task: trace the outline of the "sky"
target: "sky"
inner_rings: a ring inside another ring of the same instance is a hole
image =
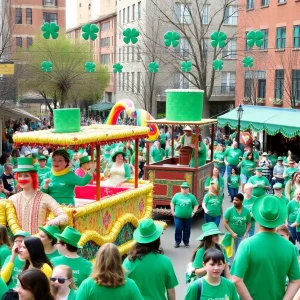
[[[66,0],[66,28],[68,29],[76,26],[77,25],[76,18],[77,20],[76,11],[76,5],[77,1],[75,0]],[[84,1],[86,0],[82,0]]]

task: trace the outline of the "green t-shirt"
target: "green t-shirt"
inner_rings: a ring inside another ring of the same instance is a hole
[[[83,282],[77,291],[76,295],[76,299],[83,300],[98,300],[103,299],[112,300],[116,299],[121,300],[128,300],[126,299],[135,300],[142,300],[144,299],[141,294],[135,282],[127,277],[125,284],[121,286],[114,288],[96,284],[93,278],[88,278]]]
[[[2,296],[8,291],[8,287],[7,286],[1,278],[0,279],[0,299],[2,299]]]
[[[7,257],[11,255],[11,249],[5,244],[4,244],[0,246],[0,270],[1,270],[4,264]]]
[[[0,199],[6,199],[7,198],[5,194],[1,192],[0,195]]]
[[[268,157],[268,158],[272,163],[273,168],[277,163],[278,159],[278,158],[279,157],[275,156],[273,154]]]
[[[286,176],[284,181],[285,185],[291,178],[293,174],[293,173],[298,172],[298,168],[294,168],[288,167],[289,168],[285,169],[283,176]]]
[[[250,199],[246,199],[244,195],[243,206],[243,207],[247,208],[249,211],[251,215],[252,209],[253,204],[256,200],[258,198],[252,195],[252,196]],[[254,225],[255,223],[254,217],[253,219],[251,216],[251,224]]]
[[[61,256],[57,249],[55,251],[49,254],[46,254],[49,260],[51,260],[56,257]]]
[[[222,195],[217,196],[207,193],[204,197],[203,201],[205,204],[208,211],[208,215],[212,217],[216,217],[221,215],[221,211],[223,199]]]
[[[258,184],[258,186],[253,188],[253,195],[257,197],[259,197],[265,195],[266,191],[265,186],[269,186],[269,182],[267,178],[264,176],[259,177],[255,175],[249,178],[248,183],[254,184],[252,185]]]
[[[55,267],[59,265],[66,265],[68,266],[72,269],[73,273],[74,283],[78,288],[83,281],[84,280],[89,277],[92,271],[92,263],[89,261],[80,256],[76,258],[70,258],[63,256],[59,256],[52,259],[51,262],[53,265]]]
[[[259,159],[259,153],[255,150],[253,150],[253,156],[254,160],[258,161]],[[246,158],[248,154],[248,151],[246,151],[245,153],[244,151],[243,158],[243,159],[247,159]]]
[[[288,198],[287,198],[283,195],[281,195],[281,197],[276,196],[280,199],[287,205],[289,202]]]
[[[199,285],[198,280],[202,280],[202,284],[201,295],[200,300],[237,300],[239,299],[234,283],[223,277],[221,277],[221,281],[219,285],[215,286],[208,283],[205,278],[203,278],[196,280],[190,284],[185,295],[185,296],[184,300],[198,300],[198,293]]]
[[[164,156],[165,156],[165,152],[164,149],[160,148],[159,150],[157,147],[153,147],[151,151],[151,156],[154,162],[157,162],[163,160]]]
[[[46,164],[46,166],[49,166],[47,167],[52,168],[52,157],[48,157]]]
[[[166,143],[167,135],[165,133],[161,133],[160,136],[160,141],[161,145],[165,145]]]
[[[300,211],[300,203],[293,199],[287,205],[288,221],[291,222],[295,222],[298,215]]]
[[[156,300],[166,300],[166,290],[171,289],[178,285],[178,281],[171,261],[168,257],[162,254],[156,254],[152,252],[145,255],[140,258],[142,259],[137,259],[134,261],[130,261],[127,257],[123,263],[123,267],[128,271],[127,276],[135,281],[141,293],[145,300],[155,299]]]
[[[228,186],[235,189],[238,188],[239,188],[240,180],[240,176],[238,175],[230,175],[228,178]]]
[[[198,145],[198,167],[199,167],[206,164],[207,153],[207,149],[206,145],[203,142],[199,142]],[[195,166],[194,157],[194,150],[193,150],[191,158],[189,165],[190,167],[194,167]]]
[[[239,214],[234,206],[230,206],[225,212],[224,216],[224,220],[227,220],[229,226],[235,234],[236,233],[239,237],[243,237],[246,231],[246,229],[247,223],[251,222],[251,218],[250,213],[248,209],[244,207],[242,207],[240,214]]]
[[[39,183],[40,184],[43,182],[45,174],[46,174],[52,170],[50,168],[46,166],[42,169],[41,169],[39,165],[37,168],[38,173],[38,177]]]
[[[171,201],[174,205],[174,208],[176,217],[181,218],[191,218],[192,216],[193,208],[198,205],[198,204],[197,200],[193,194],[189,193],[185,195],[180,192],[181,193],[176,193],[173,197]]]
[[[228,163],[233,166],[237,166],[239,163],[239,157],[242,157],[242,153],[240,149],[236,148],[237,149],[231,148],[227,148],[225,152],[225,155],[224,155]]]
[[[167,146],[165,150],[166,158],[168,158],[172,157],[172,150],[171,146]],[[176,150],[175,152],[176,146],[175,142],[174,144],[173,155],[174,158],[176,155]]]
[[[241,163],[241,174],[243,174],[247,176],[248,177],[254,176],[253,175],[253,171],[255,170],[256,166],[256,162],[254,161],[244,159]]]
[[[215,180],[217,185],[219,189],[220,194],[223,194],[224,186],[225,184],[223,176],[222,178],[220,175],[218,180],[213,179]],[[210,185],[210,183],[212,179],[210,176],[206,178],[205,183],[205,187],[209,187]]]
[[[68,296],[67,300],[76,300],[76,297],[77,291],[73,289],[71,289]]]
[[[215,151],[213,157],[213,159],[215,159],[223,162],[214,162],[214,166],[220,168],[224,167],[225,166],[224,157],[225,153],[224,151],[220,152],[222,151]]]
[[[17,285],[18,277],[19,273],[21,273],[23,268],[25,264],[25,261],[21,261],[18,256],[15,259],[13,268],[10,280],[7,283],[7,285],[8,289],[12,289],[16,287]],[[6,259],[4,263],[3,267],[3,269],[10,260],[11,258],[11,255],[9,255]]]
[[[298,263],[293,244],[276,233],[270,232],[259,232],[252,237],[243,241],[239,246],[230,273],[235,276],[242,278],[252,298],[256,300],[264,300],[268,299],[277,300],[282,300],[285,293],[285,285],[286,277],[287,275],[290,281],[300,279],[300,275]]]

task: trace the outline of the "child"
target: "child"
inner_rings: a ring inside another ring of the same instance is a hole
[[[231,174],[228,178],[227,185],[228,183],[228,189],[231,199],[230,203],[231,202],[233,202],[233,200],[234,196],[238,193],[239,189],[240,181],[240,177],[238,174],[237,168],[233,167],[231,173]]]
[[[239,300],[235,286],[232,282],[225,278],[220,276],[225,268],[225,259],[224,255],[221,251],[214,248],[210,248],[205,251],[203,259],[203,266],[205,267],[207,274],[203,277],[196,280],[192,283],[189,286],[184,299],[187,300],[191,300],[222,299]]]
[[[7,198],[4,192],[4,187],[2,179],[0,179],[0,199],[7,199]]]

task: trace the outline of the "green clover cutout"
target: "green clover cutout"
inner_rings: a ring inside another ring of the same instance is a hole
[[[224,64],[223,60],[219,60],[217,59],[213,61],[213,69],[216,71],[221,71],[223,68],[223,64]]]
[[[43,61],[41,64],[41,68],[43,72],[51,72],[52,70],[53,65],[51,61]]]
[[[245,68],[250,67],[248,68],[253,67],[254,63],[253,58],[248,56],[246,57],[244,57],[242,61],[243,65]]]
[[[261,47],[263,43],[263,41],[264,35],[262,31],[258,30],[256,31],[251,31],[247,33],[247,44],[249,47],[253,47],[255,44],[257,47]]]
[[[185,61],[181,62],[181,68],[182,72],[190,72],[192,67],[192,62],[190,61]]]
[[[164,43],[166,47],[171,47],[169,46],[176,47],[177,47],[179,43],[180,37],[180,35],[175,31],[169,31],[164,34]]]
[[[116,73],[121,73],[123,68],[123,65],[119,63],[117,63],[113,65],[113,72]]]
[[[131,42],[132,44],[136,44],[138,42],[138,38],[137,38],[139,35],[140,34],[138,30],[134,28],[132,29],[128,28],[123,31],[123,37],[124,35],[123,41],[127,44],[129,44]]]
[[[86,40],[90,39],[91,40],[95,40],[98,36],[99,28],[94,24],[86,24],[82,26],[82,37]]]
[[[149,72],[153,73],[157,73],[159,69],[159,63],[154,61],[154,62],[149,63],[148,66]]]
[[[211,39],[211,44],[213,48],[216,48],[218,46],[221,48],[223,48],[226,44],[227,35],[223,32],[213,32],[210,37]]]
[[[41,30],[43,31],[43,36],[45,39],[49,39],[50,37],[50,36],[54,39],[56,39],[58,37],[59,27],[55,22],[51,22],[51,23],[46,22],[41,26]]]
[[[89,61],[85,63],[85,71],[89,73],[91,73],[95,72],[95,70],[96,64],[90,61]]]

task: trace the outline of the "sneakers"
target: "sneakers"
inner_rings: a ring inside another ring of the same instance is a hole
[[[174,244],[176,245],[173,247],[178,248],[181,246],[179,244]]]
[[[185,247],[188,248],[191,246],[189,244],[185,244]]]

